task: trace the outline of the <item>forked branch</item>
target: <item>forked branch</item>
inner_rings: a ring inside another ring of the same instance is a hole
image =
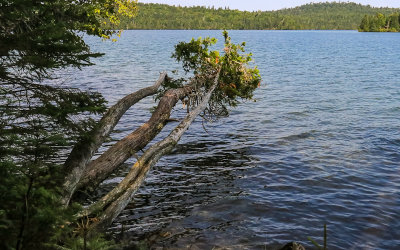
[[[75,190],[88,163],[95,153],[112,131],[126,111],[137,102],[148,96],[155,94],[161,85],[166,79],[167,75],[166,72],[161,73],[159,78],[154,85],[139,90],[124,97],[109,109],[104,115],[97,126],[92,131],[88,139],[80,141],[73,149],[64,165],[65,178],[63,186],[63,194],[62,203],[67,206]]]
[[[156,109],[149,120],[130,134],[112,146],[98,158],[89,163],[78,185],[79,188],[89,191],[93,190],[115,170],[128,159],[134,155],[137,152],[145,147],[162,129],[168,121],[173,108],[179,100],[185,97],[193,91],[195,86],[194,84],[189,84],[180,88],[168,90],[160,100]]]
[[[166,138],[152,146],[147,150],[144,153],[133,166],[128,174],[121,183],[102,198],[99,201],[88,207],[84,214],[94,214],[99,213],[95,222],[91,227],[91,231],[95,231],[100,230],[112,223],[112,222],[128,204],[132,198],[134,194],[142,184],[151,167],[155,165],[162,156],[168,153],[173,149],[189,126],[200,113],[204,111],[213,92],[218,84],[219,74],[218,70],[213,84],[204,96],[198,106],[188,114],[185,118]]]

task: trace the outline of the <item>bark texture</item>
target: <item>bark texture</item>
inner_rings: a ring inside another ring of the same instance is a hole
[[[121,183],[101,199],[89,207],[87,209],[83,214],[98,214],[96,221],[91,227],[91,232],[96,232],[101,230],[110,225],[113,221],[129,203],[135,193],[142,184],[151,167],[155,165],[162,156],[170,152],[175,146],[193,121],[207,106],[209,100],[218,83],[219,73],[216,74],[213,85],[203,97],[202,100],[197,107],[188,114],[185,118],[166,138],[152,146],[147,150],[144,153],[133,166],[128,174]]]
[[[74,148],[64,164],[65,178],[63,185],[63,196],[62,203],[67,206],[85,170],[88,163],[95,153],[112,131],[126,111],[133,105],[145,97],[155,94],[168,75],[164,72],[161,73],[159,78],[153,86],[147,87],[130,94],[123,98],[110,108],[102,118],[96,128],[91,132],[89,140],[79,142]]]
[[[178,101],[192,92],[194,88],[193,83],[180,88],[168,90],[160,100],[156,109],[149,120],[130,134],[116,143],[100,156],[100,157],[89,163],[77,187],[88,191],[92,191],[103,181],[117,168],[137,152],[145,147],[162,129],[168,121],[170,116],[171,111]]]

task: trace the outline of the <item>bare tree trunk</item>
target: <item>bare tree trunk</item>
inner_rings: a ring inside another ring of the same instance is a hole
[[[191,93],[194,89],[195,84],[190,84],[180,88],[168,90],[161,99],[155,111],[147,122],[130,134],[116,143],[105,152],[97,159],[89,163],[77,187],[91,191],[92,191],[117,168],[138,151],[142,149],[160,132],[167,122],[170,116],[171,111],[178,101]]]
[[[97,220],[91,227],[90,231],[95,232],[103,229],[112,223],[112,222],[130,202],[134,194],[142,184],[151,167],[155,165],[162,156],[170,152],[175,146],[193,121],[206,107],[210,98],[218,83],[219,71],[215,77],[214,83],[202,99],[199,105],[185,117],[185,118],[166,138],[152,146],[147,150],[144,153],[133,166],[128,174],[121,183],[97,202],[92,205],[85,210],[82,215],[88,215],[98,213]]]
[[[159,78],[153,86],[147,87],[130,94],[123,98],[110,108],[102,118],[97,126],[91,133],[89,140],[79,142],[73,149],[64,165],[65,177],[66,175],[63,185],[63,196],[62,201],[63,205],[67,206],[89,161],[107,137],[112,131],[123,115],[130,107],[145,97],[155,94],[161,85],[165,80],[167,76],[166,72],[161,73]]]

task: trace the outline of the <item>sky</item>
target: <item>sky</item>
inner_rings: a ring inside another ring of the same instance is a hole
[[[172,5],[191,6],[205,6],[224,7],[228,7],[231,9],[235,9],[253,11],[260,10],[264,11],[269,10],[276,10],[284,8],[289,8],[298,6],[312,2],[326,2],[326,0],[321,1],[317,0],[139,0],[139,2],[148,3],[160,3]],[[353,0],[352,2],[360,3],[364,5],[368,5],[379,7],[389,7],[400,8],[400,0]],[[340,1],[343,2],[348,2],[346,1]]]

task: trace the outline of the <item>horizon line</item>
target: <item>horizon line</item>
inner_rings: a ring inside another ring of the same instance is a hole
[[[292,7],[286,7],[278,9],[268,10],[260,10],[262,9],[254,10],[243,10],[235,8],[231,8],[228,6],[221,7],[223,6],[216,7],[213,5],[187,5],[162,3],[146,2],[138,2],[141,4],[154,4],[165,5],[173,7],[190,8],[200,7],[202,8],[213,9],[217,10],[220,9],[231,10],[235,10],[243,12],[271,12],[284,10],[293,9],[308,5],[314,5],[330,3],[343,4],[354,4],[363,6],[367,7],[383,9],[399,9],[400,11],[400,7],[379,6],[375,6],[370,4],[366,4],[358,3],[350,1],[336,1],[328,2],[330,1],[312,2],[311,0],[311,2],[299,5]]]

